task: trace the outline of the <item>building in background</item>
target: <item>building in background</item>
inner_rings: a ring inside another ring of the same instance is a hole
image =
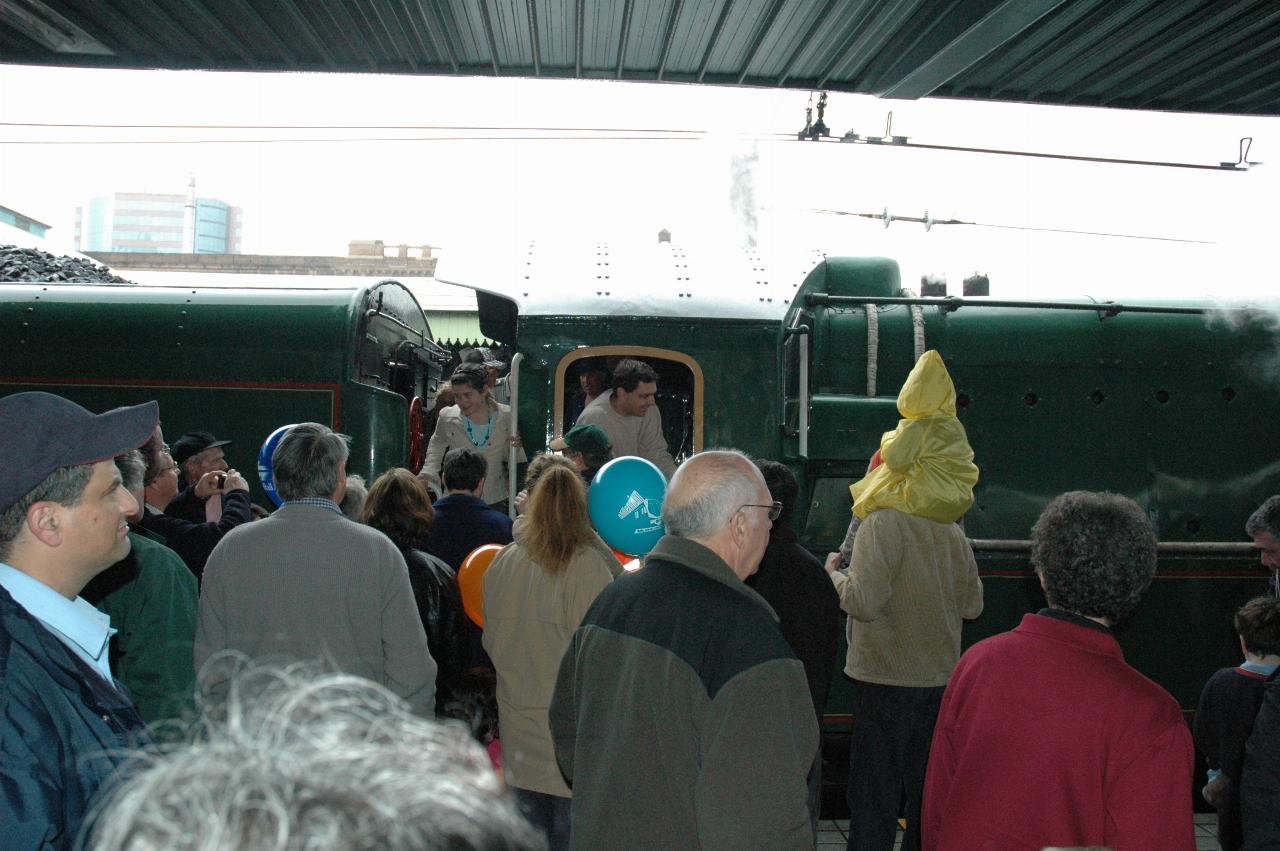
[[[82,251],[145,253],[232,254],[241,253],[242,210],[221,200],[196,197],[193,177],[189,182],[186,194],[120,193],[92,198],[87,205],[76,209],[75,230],[75,246]]]
[[[0,206],[0,222],[35,235],[39,237],[44,237],[50,226],[33,219],[7,207]],[[5,242],[4,236],[0,236],[0,242]]]

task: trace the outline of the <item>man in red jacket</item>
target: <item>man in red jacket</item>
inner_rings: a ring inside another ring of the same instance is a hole
[[[922,826],[924,848],[1013,851],[1051,846],[1104,846],[1120,851],[1146,849],[1189,851],[1195,847],[1191,800],[1194,751],[1179,705],[1166,691],[1126,664],[1111,628],[1134,610],[1156,571],[1156,537],[1144,512],[1130,499],[1107,493],[1073,492],[1058,497],[1045,510],[1032,531],[1031,559],[1050,607],[1025,616],[1019,628],[975,644],[962,657],[947,686],[934,735],[924,793]]]

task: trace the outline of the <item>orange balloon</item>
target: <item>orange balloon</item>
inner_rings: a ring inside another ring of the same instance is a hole
[[[457,578],[465,613],[477,626],[484,628],[483,612],[484,576],[495,556],[503,547],[497,544],[487,544],[476,548],[464,560],[457,574]]]
[[[617,560],[624,566],[636,558],[635,556],[626,554],[616,548],[610,547],[611,550]]]

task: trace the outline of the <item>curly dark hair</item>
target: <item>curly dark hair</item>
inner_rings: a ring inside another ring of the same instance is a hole
[[[1132,499],[1112,493],[1076,491],[1060,495],[1048,505],[1031,531],[1031,563],[1041,577],[1050,606],[1090,617],[1105,617],[1114,625],[1132,613],[1151,582],[1156,568],[1157,541],[1152,525],[1144,512]]]
[[[1234,626],[1249,652],[1261,655],[1273,655],[1280,654],[1280,599],[1268,595],[1252,599],[1239,609],[1234,618]]]
[[[381,475],[369,489],[363,508],[361,518],[365,524],[380,531],[402,548],[419,548],[429,535],[434,521],[434,511],[427,488],[418,477],[405,468],[395,468]]]

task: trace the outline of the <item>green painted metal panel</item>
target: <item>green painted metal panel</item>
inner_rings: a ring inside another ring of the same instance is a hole
[[[28,285],[0,286],[0,394],[35,389],[54,391],[95,410],[157,399],[168,440],[198,427],[234,441],[227,451],[229,461],[250,479],[256,501],[269,505],[256,480],[256,458],[263,440],[279,426],[311,420],[351,435],[351,472],[371,477],[408,461],[408,399],[420,395],[429,406],[440,381],[440,357],[432,354],[422,311],[410,293],[395,283],[327,290],[250,290]]]

